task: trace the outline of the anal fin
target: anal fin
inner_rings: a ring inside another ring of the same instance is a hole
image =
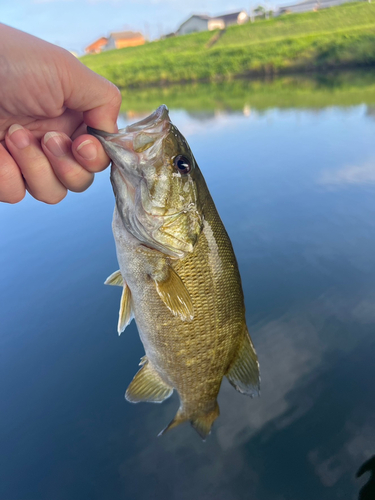
[[[249,395],[252,397],[259,395],[260,385],[259,365],[257,356],[249,335],[246,328],[245,329],[244,336],[236,355],[227,372],[226,376],[231,384],[234,386],[236,390],[243,394]]]
[[[168,385],[162,380],[160,376],[148,361],[149,360],[145,360],[141,369],[137,373],[130,384],[125,394],[125,398],[130,402],[134,403],[143,402],[161,402],[170,397],[173,392],[173,388]]]
[[[179,316],[182,321],[191,321],[194,316],[193,304],[189,292],[181,279],[171,266],[169,267],[169,271],[167,279],[163,281],[155,281],[158,294],[168,308],[175,316]]]

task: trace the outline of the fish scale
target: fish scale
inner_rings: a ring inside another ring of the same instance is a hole
[[[176,390],[180,399],[180,406],[175,417],[162,433],[186,421],[190,422],[204,440],[219,412],[217,398],[224,375],[239,392],[252,396],[257,394],[259,389],[259,367],[257,357],[246,326],[244,301],[239,271],[231,243],[216,209],[200,170],[185,139],[170,121],[167,108],[162,106],[149,117],[114,134],[90,130],[102,143],[112,162],[111,178],[116,200],[113,228],[120,270],[109,277],[105,283],[123,286],[119,319],[119,334],[134,317],[146,354],[141,363],[141,367],[126,391],[127,400],[133,402],[162,402]],[[140,150],[132,149],[132,144],[141,144]]]

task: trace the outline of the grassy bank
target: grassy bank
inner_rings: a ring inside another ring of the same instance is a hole
[[[231,82],[221,82],[197,84],[172,85],[164,87],[156,87],[144,89],[122,89],[123,99],[122,112],[131,115],[135,113],[148,113],[155,109],[162,103],[167,104],[170,109],[183,109],[192,113],[211,113],[219,111],[227,112],[262,111],[271,108],[287,109],[285,108],[320,109],[330,106],[352,106],[364,103],[375,107],[375,69],[364,71],[348,72],[344,71],[337,74],[306,76],[286,76],[268,80],[243,80],[239,79]]]
[[[111,51],[96,55],[84,56],[81,60],[92,69],[106,77],[122,88],[201,81],[212,81],[229,80],[241,75],[251,75],[278,74],[302,71],[318,71],[331,68],[375,65],[375,3],[362,3],[348,4],[316,12],[302,14],[284,15],[280,17],[228,28],[216,44],[210,46],[209,40],[215,35],[212,31],[182,36],[150,43],[143,46]]]

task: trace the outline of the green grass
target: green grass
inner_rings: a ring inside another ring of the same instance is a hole
[[[111,51],[96,55],[84,56],[81,60],[90,68],[109,79],[122,88],[132,88],[145,86],[186,82],[230,80],[240,75],[260,75],[342,67],[375,65],[375,4],[359,2],[311,13],[286,15],[276,18],[228,28],[218,42],[208,49],[207,43],[215,33],[205,32],[177,37],[150,43],[143,46]]]

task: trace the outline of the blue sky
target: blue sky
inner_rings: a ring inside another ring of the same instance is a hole
[[[265,3],[272,7],[290,2],[279,0],[232,0],[228,1],[224,0],[0,0],[0,21],[73,51],[83,53],[84,47],[99,37],[107,34],[112,31],[120,31],[125,29],[136,30],[148,33],[150,38],[156,38],[162,33],[167,33],[173,31],[192,13],[200,13],[217,14],[244,9],[248,11],[252,7]]]

